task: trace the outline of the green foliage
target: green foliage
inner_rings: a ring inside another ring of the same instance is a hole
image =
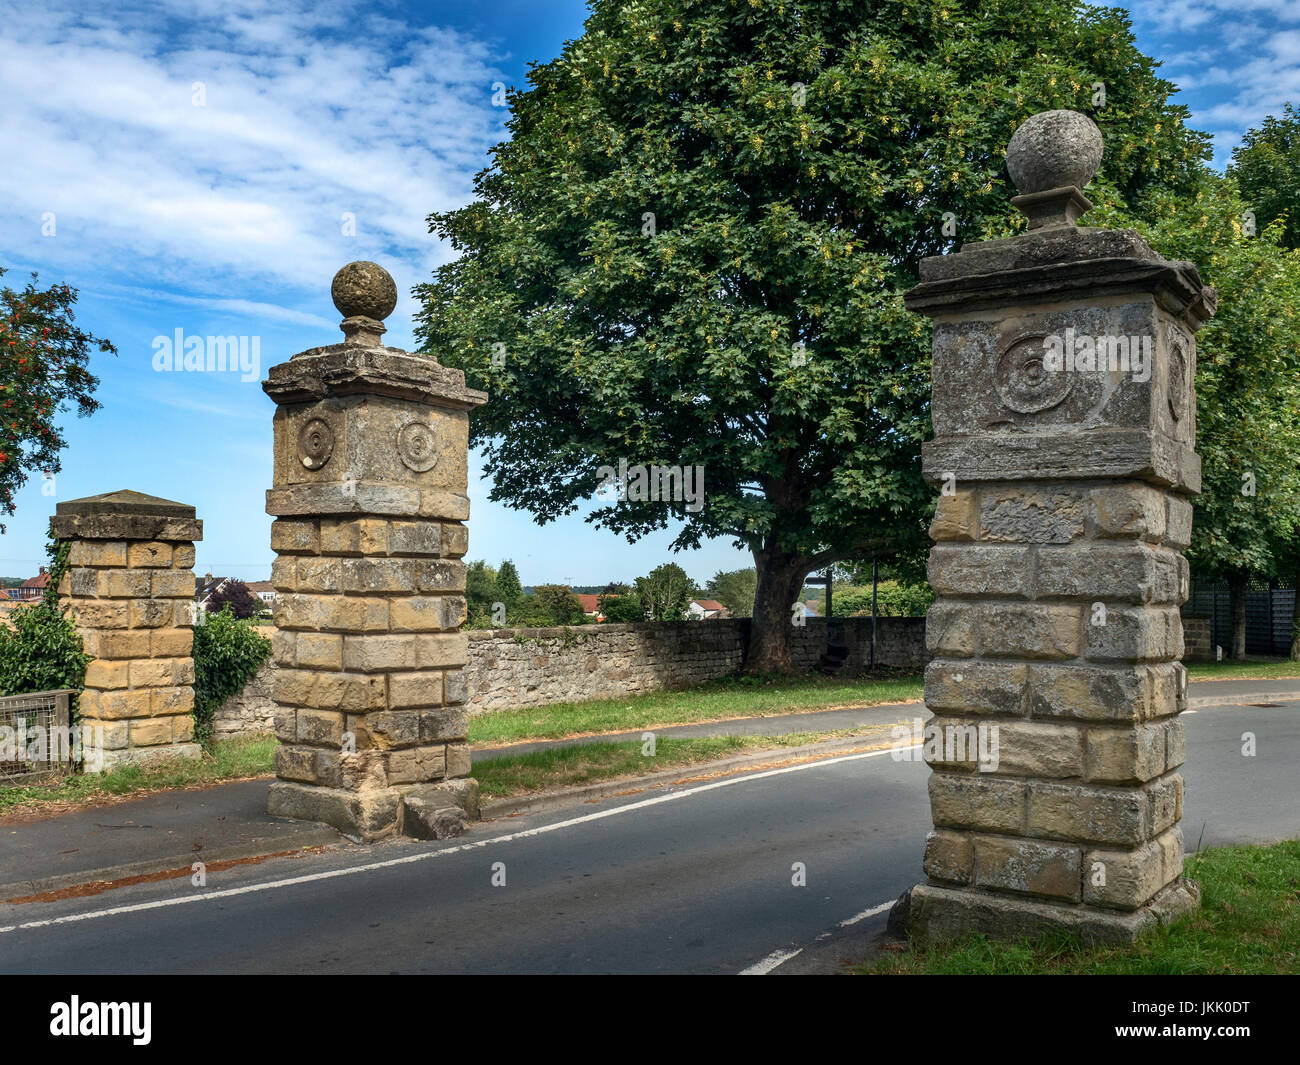
[[[646,609],[639,597],[633,594],[602,596],[599,601],[600,610],[606,622],[615,623],[630,623],[641,622],[647,619]]]
[[[877,616],[914,617],[923,617],[936,596],[927,583],[905,583],[894,580],[878,581],[877,588]],[[832,597],[833,617],[859,616],[871,616],[872,588],[868,583],[866,586],[849,586],[833,589]],[[821,604],[824,609],[824,597]]]
[[[73,404],[80,416],[88,416],[101,406],[93,396],[99,380],[88,372],[91,349],[117,354],[111,343],[75,327],[73,308],[79,293],[65,284],[39,289],[35,273],[22,291],[0,286],[0,514],[14,513],[13,495],[27,481],[30,470],[53,476],[61,469],[60,452],[67,442],[54,420],[58,413]]]
[[[537,610],[553,625],[568,625],[585,622],[585,615],[581,603],[568,588],[560,585],[542,585],[537,587],[534,594]]]
[[[497,572],[482,560],[475,560],[468,563],[466,573],[466,588],[467,610],[470,627],[485,627],[491,623],[492,603],[501,601],[497,583]]]
[[[730,537],[753,553],[760,575],[754,623],[788,651],[788,595],[807,573],[832,562],[921,545],[933,498],[920,477],[920,443],[929,430],[929,322],[904,310],[900,294],[916,282],[919,259],[948,250],[942,215],[952,212],[960,242],[1005,235],[1025,223],[1014,211],[1002,151],[1015,127],[1036,111],[1067,106],[1095,114],[1107,141],[1102,173],[1089,195],[1135,208],[1154,187],[1186,192],[1209,139],[1185,127],[1186,109],[1168,102],[1174,88],[1136,48],[1126,12],[1056,0],[911,0],[883,5],[829,0],[594,0],[583,37],[528,73],[529,89],[511,92],[510,139],[497,146],[468,207],[430,215],[431,231],[461,253],[418,289],[422,346],[492,395],[470,422],[493,482],[491,498],[528,510],[542,523],[574,511],[599,485],[598,470],[619,462],[704,466],[707,503],[694,513],[683,502],[608,501],[587,519],[633,539],[679,521],[674,548],[697,547],[706,537]],[[1090,99],[1099,80],[1109,93],[1099,110]]]
[[[71,544],[51,542],[46,547],[51,562],[49,580],[41,601],[35,604],[16,607],[8,617],[13,629],[0,626],[0,694],[9,695],[63,689],[79,692],[84,688],[85,670],[92,658],[84,652],[83,643],[72,621],[60,610],[58,602],[58,585],[67,571]]]
[[[522,594],[522,590],[517,570],[514,563],[510,560],[504,560],[498,570],[496,579],[497,593],[508,611],[513,610],[518,602]]]
[[[1268,116],[1260,129],[1247,131],[1241,144],[1233,150],[1233,161],[1228,170],[1229,175],[1236,179],[1246,203],[1256,216],[1256,225],[1260,230],[1279,219],[1283,221],[1281,242],[1291,249],[1300,248],[1300,109],[1287,103],[1282,118]]]
[[[637,578],[635,584],[636,594],[649,618],[656,621],[668,621],[683,620],[690,600],[695,593],[695,584],[682,568],[674,563],[666,563],[657,567],[646,577]]]
[[[210,739],[213,715],[227,698],[241,691],[271,654],[271,641],[257,632],[255,627],[237,618],[228,607],[219,612],[209,615],[205,623],[194,628],[193,656],[195,667],[195,736],[201,743]]]
[[[1166,258],[1191,260],[1218,293],[1218,312],[1196,337],[1197,450],[1202,460],[1202,494],[1193,498],[1195,513],[1189,559],[1195,571],[1209,575],[1247,574],[1275,575],[1279,559],[1300,520],[1300,347],[1300,253],[1285,248],[1281,224],[1272,224],[1253,237],[1242,234],[1242,217],[1248,206],[1233,180],[1204,169],[1199,173],[1197,191],[1188,198],[1160,192],[1144,205],[1143,216],[1159,218],[1155,226],[1121,210],[1103,208],[1088,217],[1091,224],[1134,227]],[[1249,473],[1253,495],[1246,491]]]
[[[707,597],[722,603],[734,617],[752,617],[757,587],[757,569],[751,568],[731,571],[720,571],[708,582],[705,591]]]

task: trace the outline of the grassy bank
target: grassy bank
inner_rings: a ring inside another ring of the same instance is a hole
[[[550,739],[737,718],[770,716],[803,711],[903,702],[920,699],[922,687],[920,676],[879,679],[849,679],[819,676],[805,676],[767,680],[728,678],[683,691],[656,692],[625,697],[487,713],[470,719],[469,741],[479,747],[501,745],[532,740]]]
[[[1300,662],[1275,659],[1260,659],[1256,660],[1191,663],[1187,665],[1188,674],[1191,681],[1247,679],[1300,678]]]
[[[599,742],[549,749],[475,763],[472,771],[484,799],[496,799],[640,776],[660,771],[702,765],[736,755],[772,751],[774,762],[797,754],[788,750],[820,741],[861,736],[863,746],[890,743],[888,727],[871,730],[845,730],[791,733],[777,736],[734,736],[691,738],[657,737],[654,756],[645,756],[640,742]]]
[[[1170,926],[1149,931],[1131,948],[1090,948],[1068,938],[1025,943],[995,943],[976,937],[924,952],[906,951],[859,970],[863,974],[996,975],[1161,974],[1300,974],[1300,840],[1265,846],[1214,847],[1187,858],[1186,873],[1202,885],[1202,909]]]
[[[0,787],[0,815],[40,807],[55,808],[66,805],[81,804],[172,789],[188,788],[273,773],[273,752],[277,741],[270,735],[217,741],[210,752],[197,759],[175,759],[144,766],[122,766],[105,773],[72,776],[53,784]]]

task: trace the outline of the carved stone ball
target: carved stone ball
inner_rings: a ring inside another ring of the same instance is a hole
[[[386,270],[373,262],[355,261],[346,265],[334,276],[331,287],[331,294],[334,305],[346,317],[363,316],[382,321],[394,310],[397,299],[397,290],[394,280]]]
[[[1086,115],[1070,110],[1055,110],[1036,113],[1019,126],[1010,139],[1006,153],[1007,169],[1020,194],[1037,193],[1064,186],[1074,186],[1082,190],[1097,173],[1103,157],[1103,137],[1096,124]]]

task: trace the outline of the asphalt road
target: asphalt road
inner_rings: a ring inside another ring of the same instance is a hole
[[[53,903],[0,906],[0,973],[345,972],[711,973],[825,971],[861,936],[884,923],[884,906],[921,877],[920,858],[928,821],[925,765],[878,752],[705,782],[480,824],[464,839],[439,844],[405,841],[246,866],[211,874],[203,889],[179,879]],[[1198,707],[1186,718],[1189,740],[1184,828],[1190,850],[1204,831],[1204,844],[1300,838],[1300,702],[1275,707]],[[1255,734],[1257,755],[1242,756],[1243,733]],[[795,862],[806,869],[806,886],[794,886]]]

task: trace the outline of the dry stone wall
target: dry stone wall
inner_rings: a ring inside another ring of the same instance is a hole
[[[743,662],[751,622],[746,619],[633,624],[604,624],[572,628],[483,630],[468,632],[468,661],[465,671],[469,714],[691,687],[736,672]],[[233,696],[218,712],[213,723],[216,735],[225,736],[273,730],[273,707],[270,697],[276,665],[269,661],[239,696]],[[920,671],[926,662],[924,618],[887,618],[877,620],[877,661],[880,666]],[[840,675],[860,675],[870,661],[871,619],[850,618],[831,621],[848,652]],[[793,631],[793,655],[799,669],[814,670],[829,644],[826,619],[809,619],[804,627]]]

